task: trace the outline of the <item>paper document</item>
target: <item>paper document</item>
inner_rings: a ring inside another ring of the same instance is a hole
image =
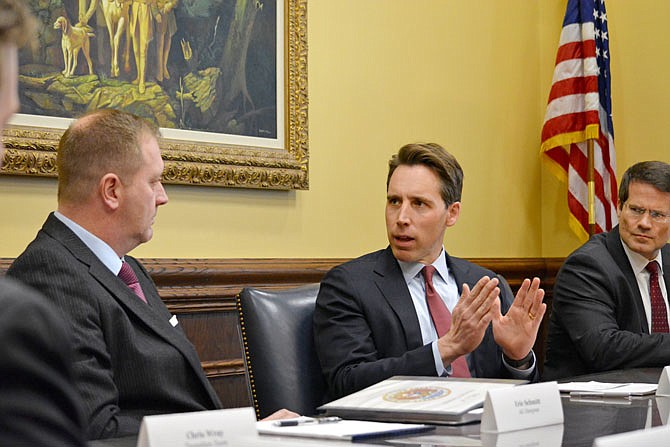
[[[386,423],[355,420],[341,420],[335,423],[309,423],[285,426],[278,426],[275,421],[260,421],[256,423],[258,433],[264,435],[291,436],[326,439],[356,441],[377,437],[401,435],[416,433],[433,430],[435,426],[420,424]]]
[[[318,408],[329,416],[338,416],[348,419],[390,422],[449,424],[458,424],[479,421],[481,417],[481,410],[487,391],[491,389],[513,387],[526,381],[478,379],[456,379],[433,377],[395,376],[364,389],[323,405]]]
[[[625,397],[642,396],[654,394],[658,386],[657,384],[643,383],[610,383],[592,381],[588,382],[576,382],[562,383],[558,384],[560,392],[566,393],[570,393],[570,396],[581,397]]]

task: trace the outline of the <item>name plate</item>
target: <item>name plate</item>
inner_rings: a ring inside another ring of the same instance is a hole
[[[242,436],[256,435],[256,419],[254,409],[250,407],[230,409],[148,416],[143,417],[136,447],[163,447],[167,446],[182,447],[219,447],[235,445],[234,440]]]
[[[656,427],[618,434],[596,438],[593,443],[593,447],[629,447],[634,446],[657,447],[667,447],[670,434],[670,426],[659,426]]]
[[[481,432],[505,432],[558,424],[562,424],[564,420],[559,390],[556,381],[536,384],[522,385],[511,388],[492,389],[488,391],[485,399],[481,427]]]
[[[657,396],[670,397],[670,366],[665,366],[660,377],[656,393]]]
[[[670,422],[670,397],[662,396],[657,396],[655,400],[656,400],[657,408],[663,425],[668,425]]]

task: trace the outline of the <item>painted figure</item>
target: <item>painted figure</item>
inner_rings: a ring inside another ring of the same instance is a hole
[[[54,24],[54,29],[60,29],[62,32],[62,38],[61,43],[65,68],[62,72],[65,77],[70,77],[73,75],[77,65],[77,60],[80,48],[83,52],[88,64],[89,74],[93,74],[92,62],[90,58],[90,38],[95,36],[89,27],[81,24],[71,25],[66,17],[59,16]]]
[[[171,42],[172,36],[177,32],[177,24],[175,16],[174,9],[177,6],[178,0],[157,0],[156,5],[156,23],[157,39],[156,43],[157,55],[157,80],[170,79],[170,75],[167,66],[169,53],[171,48]]]
[[[110,75],[117,78],[119,75],[118,54],[121,36],[125,29],[126,34],[125,49],[125,63],[129,70],[129,48],[130,44],[129,21],[129,16],[130,4],[128,0],[101,0],[102,12],[109,35],[111,51],[111,62]]]
[[[137,84],[139,93],[143,94],[146,89],[145,83],[146,75],[146,61],[148,45],[152,38],[152,8],[155,8],[156,0],[133,0],[131,6],[130,29],[135,61],[136,62],[137,78],[132,82]]]

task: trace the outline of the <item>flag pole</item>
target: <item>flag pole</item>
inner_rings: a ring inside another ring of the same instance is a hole
[[[596,231],[595,195],[594,154],[594,140],[590,137],[587,141],[588,176],[588,218],[589,236],[595,235]]]

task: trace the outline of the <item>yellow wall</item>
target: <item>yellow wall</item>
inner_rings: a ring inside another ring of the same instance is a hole
[[[609,22],[612,82],[612,101],[617,161],[617,180],[621,177],[626,168],[639,161],[655,159],[670,162],[670,157],[664,136],[670,116],[666,106],[670,100],[670,91],[667,80],[670,70],[670,61],[664,57],[668,41],[664,26],[665,21],[670,15],[670,2],[658,2],[651,0],[607,0],[607,14]],[[542,166],[542,256],[564,256],[580,244],[580,240],[568,230],[565,223],[568,218],[565,188]],[[564,13],[565,2],[560,0],[542,1],[541,20],[541,50],[544,54],[542,58],[541,90],[546,97],[553,72],[553,60],[560,30],[560,21],[552,23]]]
[[[403,143],[435,140],[456,154],[466,173],[461,222],[448,231],[445,244],[451,254],[468,257],[509,257],[564,256],[580,242],[568,231],[563,188],[542,165],[539,154],[539,137],[565,2],[561,0],[515,0],[474,2],[467,0],[308,0],[310,191],[286,192],[167,186],[170,203],[159,211],[153,240],[133,252],[142,257],[353,257],[386,245],[383,215],[387,160]],[[661,134],[665,100],[662,83],[669,68],[662,60],[662,48],[651,48],[652,43],[661,41],[669,4],[649,1],[608,0],[612,33],[614,107],[619,170],[638,158],[663,158]],[[15,257],[34,236],[47,213],[55,207],[55,180],[2,177],[0,181],[0,203],[5,214],[0,221],[0,257]]]

